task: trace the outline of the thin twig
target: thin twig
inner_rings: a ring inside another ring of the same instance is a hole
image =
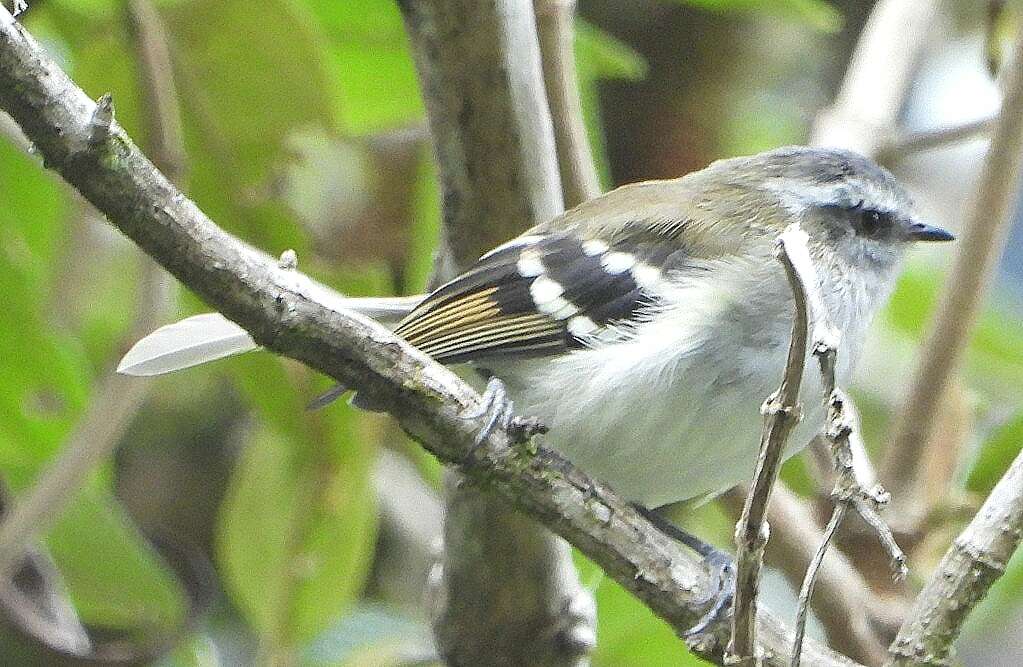
[[[820,281],[805,245],[792,242],[790,246],[790,261],[806,293],[806,301],[813,332],[813,355],[817,358],[827,409],[826,427],[823,435],[829,446],[837,476],[832,496],[837,503],[817,552],[806,572],[800,594],[795,632],[796,641],[792,651],[792,667],[799,667],[801,646],[805,630],[806,613],[821,564],[834,534],[850,507],[857,509],[878,532],[890,554],[895,577],[905,577],[905,558],[887,527],[876,514],[876,508],[887,502],[888,497],[882,489],[874,487],[868,492],[857,479],[851,444],[854,433],[853,426],[855,422],[851,405],[844,393],[837,387],[835,371],[839,352],[840,334],[831,322],[820,292]]]
[[[538,33],[543,65],[545,86],[553,120],[565,207],[572,207],[600,194],[600,185],[585,127],[575,62],[573,22],[577,0],[534,0]]]
[[[1004,572],[1023,535],[1023,454],[1021,452],[995,487],[971,522],[949,549],[916,600],[910,613],[889,650],[891,656],[885,665],[948,665],[954,663],[954,643],[969,613]]]
[[[880,615],[886,618],[899,615],[871,593],[869,585],[846,554],[840,550],[832,549],[829,557],[822,563],[815,589],[816,595],[810,600],[811,608],[822,624],[828,643],[853,659],[868,665],[879,664],[884,659],[886,646],[879,642],[877,634],[877,620]],[[823,537],[823,530],[819,527],[816,514],[806,501],[783,484],[777,484],[766,516],[771,528],[771,540],[765,554],[766,564],[781,571],[796,590],[802,585],[807,567]],[[722,496],[730,514],[739,517],[747,495],[741,486]],[[897,629],[897,623],[892,629],[892,637]]]
[[[893,160],[915,154],[941,148],[987,135],[994,129],[996,118],[983,118],[950,126],[904,133],[895,137],[878,151],[877,159],[884,164]]]
[[[262,346],[300,361],[365,393],[392,414],[406,431],[444,462],[457,466],[473,480],[562,535],[681,633],[707,612],[707,595],[714,587],[700,558],[679,548],[608,487],[589,478],[554,453],[541,448],[535,456],[513,445],[504,429],[495,429],[469,457],[484,419],[466,420],[460,415],[479,406],[479,396],[454,375],[377,324],[358,315],[335,311],[307,295],[303,282],[221,230],[155,169],[115,123],[110,146],[76,153],[94,105],[9,14],[0,9],[0,107],[12,115],[54,168],[102,211],[114,225],[216,308],[246,328]],[[791,636],[767,614],[759,615],[759,634],[768,665],[786,665]],[[810,641],[804,651],[804,663],[826,666],[855,664]],[[700,654],[720,664],[724,659],[719,649]]]
[[[939,0],[878,0],[861,33],[841,87],[832,106],[818,114],[810,144],[843,147],[873,157],[894,133],[915,70],[938,14]]]
[[[896,420],[881,470],[881,481],[896,497],[911,488],[916,476],[907,472],[917,470],[925,448],[933,433],[934,424],[950,379],[957,371],[991,284],[995,267],[1005,245],[1011,224],[1023,152],[1023,39],[1017,41],[1006,79],[1008,86],[981,175],[977,195],[970,207],[953,265],[946,280],[935,318],[921,348],[924,353],[914,376],[903,408]]]
[[[809,321],[806,291],[790,255],[793,246],[805,248],[806,235],[794,224],[779,237],[776,256],[783,265],[793,293],[795,307],[791,339],[784,374],[778,391],[767,399],[762,408],[765,420],[760,452],[751,488],[736,528],[736,582],[731,635],[726,653],[738,664],[756,664],[756,636],[755,620],[760,573],[769,532],[765,517],[788,435],[799,419],[798,395],[805,364]]]
[[[795,632],[796,640],[792,653],[792,667],[798,667],[806,619],[806,610],[810,602],[817,575],[834,534],[850,508],[854,509],[874,531],[888,554],[893,580],[900,581],[906,577],[906,559],[889,528],[879,516],[878,510],[888,503],[890,497],[879,485],[864,486],[858,477],[854,463],[852,443],[860,439],[854,424],[858,424],[852,404],[842,391],[835,386],[834,364],[838,350],[824,345],[815,350],[820,364],[823,386],[830,389],[827,424],[824,434],[833,458],[833,465],[837,474],[832,496],[835,506],[817,552],[806,571],[799,598]]]
[[[807,569],[805,577],[799,594],[795,624],[795,632],[790,667],[800,667],[803,641],[808,613],[809,605],[823,560],[836,531],[843,519],[848,509],[848,503],[840,502],[834,508],[817,550]]]

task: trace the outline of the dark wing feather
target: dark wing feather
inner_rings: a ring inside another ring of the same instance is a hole
[[[609,327],[634,320],[641,311],[657,301],[656,284],[673,260],[679,262],[681,253],[667,252],[657,244],[630,242],[629,238],[619,239],[612,245],[579,238],[571,232],[553,232],[525,237],[486,255],[466,273],[436,290],[403,320],[395,332],[438,360],[448,364],[485,359],[552,355],[599,341],[602,334],[615,331]]]

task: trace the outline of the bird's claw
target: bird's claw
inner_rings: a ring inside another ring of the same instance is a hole
[[[684,637],[690,644],[698,643],[730,617],[736,584],[734,563],[730,555],[673,524],[657,512],[637,503],[632,503],[634,508],[664,534],[700,555],[711,574],[712,580],[718,581],[718,589],[707,596],[700,606],[712,605],[709,611],[700,618],[697,623],[684,633]]]
[[[718,590],[709,594],[704,604],[714,603],[709,610],[690,628],[684,634],[684,638],[688,640],[698,639],[730,617],[734,598],[736,582],[734,563],[731,557],[723,551],[713,549],[704,554],[704,561],[712,575],[712,579],[719,583]]]
[[[513,402],[507,397],[507,390],[503,382],[498,377],[492,377],[488,382],[479,405],[462,413],[460,417],[467,420],[473,420],[486,417],[486,422],[476,435],[474,442],[469,453],[470,457],[498,427],[506,431],[511,439],[518,444],[526,442],[535,435],[547,432],[547,427],[536,418],[515,416]]]

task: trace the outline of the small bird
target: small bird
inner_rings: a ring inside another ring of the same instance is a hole
[[[382,300],[346,300],[345,306],[377,315],[404,314],[394,332],[444,364],[463,364],[490,379],[491,404],[507,395],[521,414],[537,418],[548,430],[545,443],[640,506],[652,508],[679,501],[709,497],[750,478],[757,458],[762,420],[759,407],[780,382],[790,340],[795,303],[783,269],[773,255],[778,235],[794,222],[805,232],[830,320],[842,335],[836,378],[845,384],[861,350],[869,324],[893,290],[904,252],[913,242],[953,240],[951,233],[917,220],[909,196],[890,173],[865,157],[846,151],[789,146],[756,155],[723,160],[681,178],[626,185],[584,203],[485,254],[469,270],[423,298],[395,300],[391,309]],[[805,446],[822,424],[822,401],[806,400],[804,418],[791,437],[789,456]],[[819,375],[804,373],[802,396],[820,395]],[[251,339],[242,345],[218,347],[221,354],[255,346]]]
[[[548,428],[547,444],[636,503],[650,507],[717,494],[751,477],[758,453],[762,402],[780,383],[789,344],[794,310],[791,288],[773,253],[778,235],[794,221],[809,235],[808,248],[819,275],[825,307],[842,338],[837,374],[840,384],[848,379],[870,323],[893,289],[904,251],[912,242],[952,240],[950,233],[915,220],[911,199],[890,173],[864,157],[846,151],[788,147],[756,155],[719,161],[679,179],[626,185],[580,205],[485,254],[472,268],[427,296],[400,323],[394,332],[444,364],[466,363],[502,382],[520,414],[536,417]],[[789,455],[804,447],[822,425],[822,401],[808,400],[804,418],[792,436]],[[821,394],[818,374],[804,373],[803,397]]]

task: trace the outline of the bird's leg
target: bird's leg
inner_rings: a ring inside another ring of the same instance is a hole
[[[718,581],[718,590],[710,595],[704,604],[713,602],[713,606],[685,634],[686,638],[693,638],[701,636],[711,627],[729,616],[735,591],[735,569],[732,557],[727,553],[676,526],[659,513],[634,502],[633,507],[663,533],[691,549],[702,557],[713,578]]]
[[[474,420],[486,416],[487,421],[477,434],[469,454],[471,456],[494,430],[498,426],[505,430],[516,444],[527,442],[532,436],[547,432],[547,427],[536,418],[515,416],[513,404],[509,398],[504,384],[498,377],[490,377],[480,403],[477,407],[463,412],[460,417],[467,420]]]

